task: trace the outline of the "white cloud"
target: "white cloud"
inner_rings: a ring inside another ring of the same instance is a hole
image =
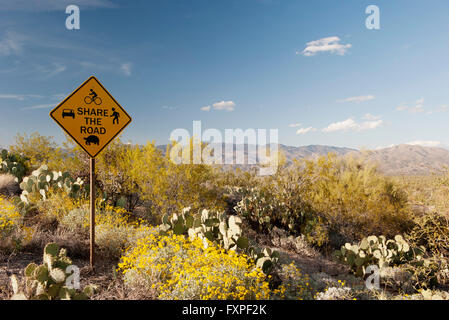
[[[447,105],[442,105],[442,106],[434,110],[431,110],[426,112],[427,114],[440,113],[447,112],[448,108]]]
[[[125,63],[120,66],[121,71],[127,76],[129,76],[133,73],[131,71],[132,67],[132,63]]]
[[[411,106],[407,104],[404,103],[400,105],[395,109],[398,111],[406,111],[412,114],[420,113],[424,112],[423,103],[424,105],[424,98],[423,98],[416,100],[414,104]]]
[[[368,120],[377,120],[381,119],[381,116],[376,116],[369,113],[366,113],[363,118],[363,119]]]
[[[374,129],[382,125],[383,124],[383,120],[376,120],[374,121],[366,121],[359,124],[357,130],[361,131],[365,130],[369,130]]]
[[[301,128],[296,131],[296,134],[307,134],[305,133],[316,131],[316,128],[310,127],[306,128]]]
[[[289,127],[293,127],[292,128],[301,126],[301,123],[292,123],[294,124],[289,124]]]
[[[22,52],[23,46],[24,37],[16,33],[9,31],[7,31],[4,38],[0,41],[0,55],[7,56],[13,54],[18,54]]]
[[[411,145],[417,145],[429,147],[436,147],[442,144],[438,141],[431,141],[417,140],[415,141],[414,141],[406,143],[406,144]]]
[[[359,103],[375,99],[376,98],[372,95],[365,95],[363,96],[357,96],[345,98],[346,99],[337,100],[337,102],[352,102]]]
[[[201,108],[202,111],[209,111],[212,109],[217,110],[234,111],[236,104],[232,101],[223,101],[212,104],[212,106],[209,105]]]
[[[386,148],[390,148],[396,146],[396,144],[389,144],[391,145],[383,146],[379,146],[374,149],[376,150],[384,149]]]
[[[341,44],[339,37],[334,36],[332,37],[328,37],[313,41],[306,43],[306,48],[301,52],[297,51],[296,54],[301,54],[305,56],[312,56],[320,52],[326,52],[335,53],[339,55],[343,55],[348,51],[346,50],[353,46],[350,44]]]
[[[359,123],[350,118],[346,119],[346,120],[329,124],[329,125],[321,130],[324,132],[347,131],[359,131],[375,129],[383,124],[383,120],[367,121],[366,121]]]

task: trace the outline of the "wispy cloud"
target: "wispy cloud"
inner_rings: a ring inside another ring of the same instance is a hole
[[[127,76],[130,76],[132,73],[132,63],[128,63],[130,62],[126,63],[123,63],[120,67],[121,71]]]
[[[335,122],[330,124],[326,127],[321,130],[324,132],[349,131],[361,131],[374,129],[382,125],[383,124],[383,120],[364,121],[359,123],[355,121],[351,118],[349,118],[345,120],[340,122]]]
[[[359,103],[375,99],[375,96],[371,95],[361,95],[363,96],[358,96],[350,97],[343,99],[337,100],[337,102],[350,102]]]
[[[306,43],[306,47],[302,52],[297,51],[296,54],[301,54],[305,56],[313,56],[320,52],[328,52],[339,55],[343,55],[346,54],[347,50],[353,46],[350,44],[344,44],[340,43],[340,38],[336,36],[328,37],[313,41]]]
[[[296,134],[307,134],[305,133],[316,131],[316,128],[310,127],[306,128],[301,128],[296,131]]]
[[[412,114],[420,113],[424,112],[424,98],[423,98],[416,100],[414,104],[412,105],[406,104],[404,103],[400,105],[395,109],[398,111],[406,111]]]
[[[221,101],[213,104],[212,105],[212,106],[209,105],[201,108],[202,111],[209,111],[213,109],[215,110],[234,111],[236,105],[235,102],[231,101]]]
[[[11,31],[6,31],[5,35],[1,41],[0,39],[0,55],[5,56],[6,56],[14,54],[18,54],[22,52],[25,37],[21,35]]]
[[[417,140],[415,141],[414,141],[406,143],[406,144],[411,145],[417,145],[429,147],[436,147],[442,144],[438,141],[431,141]]]
[[[377,120],[381,119],[381,116],[376,116],[369,113],[366,113],[363,118],[363,119],[368,120]]]
[[[291,123],[293,124],[289,124],[289,127],[293,127],[292,128],[296,127],[300,127],[301,125],[301,123]]]
[[[448,110],[448,109],[447,105],[443,105],[438,108],[433,110],[427,111],[426,114],[430,114],[439,113],[447,112]]]
[[[28,12],[45,11],[49,11],[64,10],[67,6],[72,4],[80,6],[84,9],[105,8],[115,8],[118,6],[109,0],[0,0],[0,11],[24,11]]]
[[[9,99],[21,101],[31,98],[40,98],[44,97],[40,95],[26,94],[0,94],[0,99]]]
[[[65,71],[67,68],[66,66],[60,63],[52,63],[50,67],[47,69],[47,73],[46,77],[49,78],[53,77]]]
[[[57,106],[54,104],[42,104],[38,105],[35,105],[27,107],[22,108],[21,110],[25,110],[42,109],[47,109]]]

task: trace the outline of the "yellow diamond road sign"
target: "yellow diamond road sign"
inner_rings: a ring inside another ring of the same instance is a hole
[[[96,78],[92,76],[62,102],[50,112],[50,116],[94,159],[132,120],[130,116],[125,111]]]

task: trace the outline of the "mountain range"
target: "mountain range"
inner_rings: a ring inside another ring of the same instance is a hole
[[[436,147],[428,147],[416,145],[409,145],[405,144],[379,149],[362,151],[350,148],[321,145],[298,146],[298,147],[279,144],[278,148],[284,155],[289,164],[295,159],[312,158],[330,153],[334,153],[340,156],[351,154],[356,156],[366,154],[366,159],[377,164],[380,171],[385,174],[390,175],[427,175],[438,172],[449,166],[449,150]],[[257,155],[255,146],[252,150],[245,145],[245,163],[249,159],[255,160]],[[226,153],[225,146],[222,144],[222,158],[224,159]],[[162,145],[157,147],[165,153],[166,145]],[[247,168],[252,165],[234,165],[234,167],[240,167]]]

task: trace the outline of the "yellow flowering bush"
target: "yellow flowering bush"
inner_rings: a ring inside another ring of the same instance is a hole
[[[101,251],[108,256],[118,257],[122,254],[123,250],[137,239],[151,233],[153,228],[149,227],[141,220],[131,221],[129,214],[125,209],[108,205],[102,206],[99,201],[96,206],[96,230],[95,228],[96,243]],[[42,217],[49,219],[56,219],[61,226],[75,233],[86,236],[88,235],[90,223],[89,218],[89,204],[87,200],[83,199],[74,199],[63,193],[55,193],[50,197],[39,204]]]
[[[4,197],[0,196],[0,239],[1,247],[6,248],[10,246],[10,245],[17,246],[29,241],[32,238],[33,232],[32,228],[27,227],[23,225],[23,218],[16,206],[9,202]]]
[[[144,238],[139,239],[134,246],[127,251],[119,264],[119,269],[124,275],[125,283],[131,287],[143,287],[148,290],[154,290],[156,298],[172,300],[200,299],[204,300],[211,299],[270,299],[270,291],[266,277],[260,269],[255,267],[254,263],[245,256],[232,251],[226,251],[220,247],[214,246],[211,242],[206,249],[203,243],[199,238],[191,241],[182,235],[174,235],[170,233],[166,235],[151,234]]]
[[[0,195],[0,238],[5,238],[11,234],[15,230],[20,227],[22,217],[14,205],[9,202],[4,198]]]
[[[311,285],[311,280],[309,276],[302,273],[300,269],[293,263],[282,265],[279,275],[282,280],[282,284],[278,288],[273,291],[273,294],[279,298],[285,299],[302,300],[309,300],[313,299],[313,289]]]

